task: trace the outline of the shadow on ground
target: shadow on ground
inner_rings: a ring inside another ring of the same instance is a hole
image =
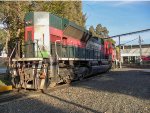
[[[102,113],[97,111],[82,105],[66,100],[63,99],[56,96],[50,94],[44,93],[44,95],[46,95],[45,99],[42,99],[42,102],[40,99],[34,98],[29,98],[21,100],[16,100],[5,104],[1,104],[0,102],[0,113],[43,113],[41,112],[46,113],[71,113],[69,112],[74,113],[85,113],[84,110],[95,113]],[[46,103],[49,102],[46,100],[53,100],[53,101],[50,101],[50,103]],[[73,108],[69,106],[73,106],[74,109],[71,109]],[[60,105],[55,104],[58,102],[59,104]],[[54,101],[54,103],[55,103],[54,105],[53,102]]]
[[[67,109],[65,110],[66,109],[61,109],[53,106],[49,104],[44,103],[36,99],[25,99],[27,100],[18,101],[14,101],[6,105],[0,105],[0,112],[3,113],[67,113]]]
[[[74,102],[68,101],[53,95],[47,93],[43,93],[48,96],[56,99],[62,102],[64,102],[70,105],[72,105],[82,109],[84,109],[90,112],[97,113],[102,113],[100,112],[85,106],[78,104]],[[80,111],[80,113],[81,113],[81,112]]]
[[[94,77],[88,80],[88,83],[86,80],[82,82],[79,84],[71,85],[74,87],[81,87],[86,88],[92,90],[101,91],[105,91],[114,93],[118,93],[133,96],[138,98],[149,99],[150,99],[150,73],[147,73],[141,72],[135,69],[129,70],[123,70],[125,69],[118,71],[112,71],[102,75],[103,76],[100,76]]]
[[[150,74],[148,74],[141,72],[137,70],[129,70],[125,69],[127,70],[114,71],[108,72],[110,73],[103,74],[99,76],[92,77],[88,79],[82,81],[76,84],[72,83],[72,87],[79,87],[86,88],[91,90],[100,91],[105,91],[113,93],[118,93],[133,96],[138,98],[149,99],[150,99]],[[1,105],[0,103],[0,112],[3,113],[42,113],[40,112],[49,113],[70,113],[68,112],[77,113],[82,113],[85,111],[84,110],[95,113],[101,113],[89,107],[76,103],[70,100],[67,100],[63,99],[60,97],[53,95],[45,93],[46,96],[44,100],[43,98],[42,101],[39,99],[31,98],[19,101],[18,100],[11,102],[10,103],[6,105],[7,104]],[[55,101],[59,101],[59,105],[54,104],[53,102],[57,102]],[[49,103],[47,100],[47,99],[51,100]],[[74,108],[73,110],[70,106],[73,106]],[[76,109],[76,107],[78,108],[80,109]]]

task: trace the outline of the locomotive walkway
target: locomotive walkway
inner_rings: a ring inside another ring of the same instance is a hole
[[[68,87],[51,92],[43,93],[38,94],[37,96],[25,98],[22,100],[15,100],[5,104],[0,104],[0,113],[42,113],[40,112],[47,113],[82,113],[142,113],[149,113],[150,109],[150,74],[146,72],[147,73],[143,72],[143,69],[123,68],[125,69],[116,69],[108,73],[97,75],[99,76],[92,77],[82,81],[75,84],[74,83],[69,87]]]

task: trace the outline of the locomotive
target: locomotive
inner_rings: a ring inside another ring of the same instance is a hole
[[[93,37],[89,31],[83,28],[72,22],[67,19],[59,17],[48,12],[30,12],[25,15],[25,31],[24,44],[19,40],[15,41],[13,48],[10,48],[11,53],[9,63],[9,68],[13,86],[16,88],[34,89],[36,90],[41,89],[45,89],[49,87],[53,87],[60,83],[69,83],[74,80],[82,79],[91,75],[108,71],[111,68],[114,55],[113,50],[114,45],[110,41],[97,37]]]

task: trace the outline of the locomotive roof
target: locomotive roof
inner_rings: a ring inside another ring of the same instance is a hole
[[[34,16],[36,16],[33,14],[38,13],[40,14],[41,12],[41,14],[44,13],[46,14],[47,13],[52,16],[55,16],[61,19],[63,20],[61,21],[68,21],[65,23],[67,23],[72,26],[76,27],[76,28],[81,30],[85,32],[89,32],[89,31],[85,29],[85,28],[78,25],[74,22],[72,21],[70,21],[67,19],[51,13],[49,12],[45,12],[41,11],[39,12],[30,12],[26,13],[25,17],[25,21],[32,20],[30,19],[34,20]]]

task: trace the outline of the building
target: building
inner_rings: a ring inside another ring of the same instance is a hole
[[[121,46],[121,60],[123,64],[135,63],[139,63],[140,62],[140,46],[138,45],[123,45],[125,46]],[[150,44],[143,44],[141,47],[142,48],[141,50],[142,56],[141,56],[143,64],[144,63],[150,63]]]

